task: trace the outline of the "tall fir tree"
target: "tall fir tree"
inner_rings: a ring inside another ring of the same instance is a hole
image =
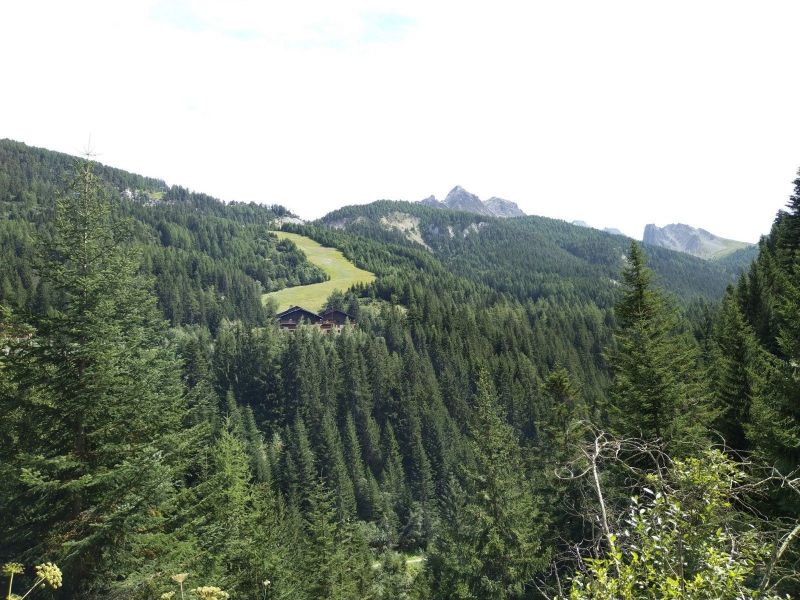
[[[129,573],[166,552],[153,534],[166,526],[161,508],[174,495],[181,468],[181,420],[185,410],[179,368],[173,348],[169,345],[149,282],[138,274],[138,255],[126,238],[126,223],[115,220],[111,200],[93,171],[92,162],[80,162],[65,193],[56,204],[54,237],[44,245],[44,257],[40,273],[61,301],[53,312],[34,318],[35,335],[21,340],[15,349],[2,359],[17,388],[4,402],[3,412],[14,411],[22,417],[14,422],[13,442],[2,449],[3,476],[11,494],[1,512],[15,515],[2,535],[24,559],[54,558],[68,570],[63,593],[71,597],[102,597],[113,581],[119,586],[119,572]]]
[[[745,320],[732,289],[729,289],[722,302],[715,326],[711,356],[711,378],[717,416],[713,428],[722,435],[725,445],[735,451],[745,451],[750,448],[745,429],[751,421],[751,407],[758,394],[764,390],[764,375],[768,367],[767,355],[758,344],[752,329]]]
[[[491,382],[484,371],[479,378],[473,418],[470,424],[470,445],[475,465],[466,469],[463,485],[454,483],[444,512],[442,529],[429,555],[425,575],[430,583],[430,597],[440,599],[506,600],[525,597],[529,594],[534,577],[547,563],[548,550],[541,543],[546,527],[543,516],[535,502],[516,434],[500,413]]]
[[[626,266],[622,273],[623,285],[622,297],[615,306],[618,327],[615,337],[616,346],[611,354],[614,380],[611,396],[611,412],[614,426],[619,435],[662,440],[671,451],[686,454],[703,444],[711,415],[706,396],[698,376],[698,356],[696,347],[680,329],[678,317],[661,292],[655,289],[652,283],[652,272],[647,268],[644,253],[635,241],[631,243]]]
[[[767,370],[765,391],[755,399],[751,408],[752,420],[748,427],[748,435],[755,451],[786,474],[800,467],[800,320],[798,316],[800,312],[800,176],[795,181],[795,190],[789,202],[787,211],[779,213],[770,236],[763,245],[750,275],[768,281],[769,285],[762,288],[759,303],[770,307],[767,339],[775,341],[771,349],[773,369]]]

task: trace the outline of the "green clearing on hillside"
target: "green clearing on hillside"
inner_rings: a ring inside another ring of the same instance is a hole
[[[719,260],[739,250],[752,246],[750,243],[724,239],[724,247],[707,257],[708,260]]]
[[[334,248],[326,247],[307,237],[287,232],[275,231],[274,233],[281,239],[288,239],[295,243],[305,254],[310,262],[322,269],[331,278],[327,281],[308,285],[291,287],[265,294],[262,300],[274,299],[279,312],[296,305],[314,311],[321,310],[330,294],[337,289],[345,291],[355,284],[372,282],[376,277],[373,273],[360,269],[344,257],[341,251]]]

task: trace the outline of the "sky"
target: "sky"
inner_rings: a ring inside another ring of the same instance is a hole
[[[0,2],[0,137],[78,155],[90,147],[98,161],[230,200],[283,204],[303,218],[316,218],[338,207],[384,199],[418,200],[433,194],[441,199],[456,184],[484,198],[497,196],[513,200],[527,213],[615,228],[640,239],[645,224],[687,223],[730,238],[753,242],[768,231],[776,212],[786,204],[800,161],[800,44],[797,37],[800,2],[723,0],[619,1],[323,0],[233,0],[42,1]]]

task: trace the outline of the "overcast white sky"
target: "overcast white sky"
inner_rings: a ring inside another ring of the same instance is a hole
[[[526,212],[618,228],[639,239],[645,223],[685,222],[731,238],[753,241],[768,230],[776,211],[786,203],[800,159],[800,1],[519,1],[255,0],[24,1],[0,3],[0,136],[75,154],[85,149],[89,136],[99,161],[231,200],[281,203],[307,219],[341,206],[383,198],[417,200],[433,193],[441,199],[456,183],[484,198],[495,195],[516,201]]]

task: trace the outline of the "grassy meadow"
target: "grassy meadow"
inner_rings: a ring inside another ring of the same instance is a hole
[[[276,230],[275,234],[281,239],[288,239],[295,243],[306,255],[311,262],[319,267],[331,278],[327,281],[308,285],[291,287],[265,294],[263,298],[265,302],[269,299],[274,299],[279,312],[296,305],[315,311],[319,311],[324,306],[325,302],[332,292],[337,289],[344,291],[358,283],[370,283],[375,279],[375,275],[370,272],[360,269],[352,263],[337,249],[323,246],[310,238],[296,234]]]

